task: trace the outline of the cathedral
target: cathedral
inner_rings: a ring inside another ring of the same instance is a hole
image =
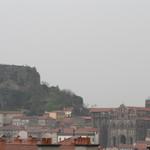
[[[145,141],[146,138],[148,134],[150,127],[150,99],[149,99],[145,101],[145,107],[131,107],[123,105],[123,104],[116,108],[91,108],[91,112],[93,127],[98,128],[99,134],[99,144],[103,146],[104,147],[119,147],[119,145],[128,144],[128,145],[132,145],[139,141]]]

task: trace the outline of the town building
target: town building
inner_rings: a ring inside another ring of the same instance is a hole
[[[44,126],[55,127],[56,125],[56,120],[47,116],[15,116],[17,117],[13,117],[12,121],[12,125],[17,126]]]
[[[65,114],[66,119],[67,118],[71,118],[72,116],[73,111],[73,107],[69,107],[71,108],[64,108],[64,110],[63,110]]]
[[[5,139],[1,138],[0,139],[0,150],[34,150],[98,150],[98,145],[94,144],[91,144],[89,138],[85,137],[87,138],[76,137],[70,138],[63,141],[57,144],[52,144],[52,139],[50,138],[43,138],[39,140],[30,136],[26,139],[21,139],[19,136],[15,138],[8,142]]]
[[[65,117],[65,112],[63,111],[53,111],[51,112],[45,112],[45,116],[46,115],[51,118],[55,119],[59,121],[63,120]]]
[[[145,107],[132,107],[126,106],[122,104],[117,108],[91,108],[91,112],[93,127],[97,128],[100,134],[99,141],[100,145],[104,147],[118,147],[119,145],[123,145],[128,144],[132,145],[138,142],[139,141],[145,141],[145,139],[150,128],[150,100],[146,100]]]
[[[98,133],[96,128],[86,127],[84,128],[76,128],[78,129],[70,128],[66,128],[58,129],[57,134],[57,143],[58,143],[65,140],[69,138],[76,137],[76,136],[79,137],[84,137],[82,138],[88,137],[90,139],[90,143],[93,144],[98,144],[98,137],[99,139]]]
[[[23,113],[19,111],[0,111],[0,127],[7,125],[10,125],[12,121],[13,118],[15,117],[19,117],[23,116]]]
[[[50,129],[49,128],[44,126],[45,127],[39,126],[30,126],[32,127],[28,126],[29,127],[19,126],[10,125],[8,126],[0,127],[0,134],[1,138],[3,135],[6,139],[10,140],[9,139],[16,137],[21,133],[23,133],[21,132],[26,133],[27,136],[37,137],[35,138],[39,139],[41,138],[44,137],[45,134],[50,132]]]
[[[38,150],[50,150],[48,149],[53,150],[98,150],[98,145],[96,144],[92,144],[91,145],[90,140],[88,137],[82,138],[84,137],[72,137],[67,139],[66,139],[62,141],[57,144],[39,144],[38,146]]]

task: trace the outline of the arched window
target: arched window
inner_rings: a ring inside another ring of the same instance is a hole
[[[133,128],[134,126],[132,122],[129,123],[129,128]]]
[[[126,144],[126,137],[123,135],[121,135],[120,138],[120,143],[122,144]]]
[[[112,125],[113,128],[116,128],[116,126],[114,122]]]
[[[112,141],[113,139],[113,145],[115,148],[116,144],[116,137],[113,137]]]
[[[122,129],[124,128],[124,124],[122,122],[120,125],[121,130]]]
[[[133,139],[134,138],[130,137],[130,144],[133,144]]]

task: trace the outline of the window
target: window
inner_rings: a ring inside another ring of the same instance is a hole
[[[120,143],[122,144],[126,144],[126,137],[123,135],[121,135],[120,138]]]
[[[133,144],[133,139],[134,138],[130,137],[130,144]]]
[[[116,127],[115,123],[113,123],[112,126],[114,129]]]
[[[122,122],[120,125],[121,130],[122,129],[124,128],[124,124]]]
[[[116,144],[116,137],[113,137],[113,145],[115,148]]]

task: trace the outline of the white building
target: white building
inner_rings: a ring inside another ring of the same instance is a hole
[[[98,134],[97,129],[93,128],[89,128],[90,127],[86,128],[79,128],[75,130],[76,129],[70,128],[66,128],[59,130],[59,132],[57,134],[57,142],[60,142],[65,140],[74,136],[81,137],[89,137],[90,139],[91,144],[98,144],[98,136],[99,138]]]

